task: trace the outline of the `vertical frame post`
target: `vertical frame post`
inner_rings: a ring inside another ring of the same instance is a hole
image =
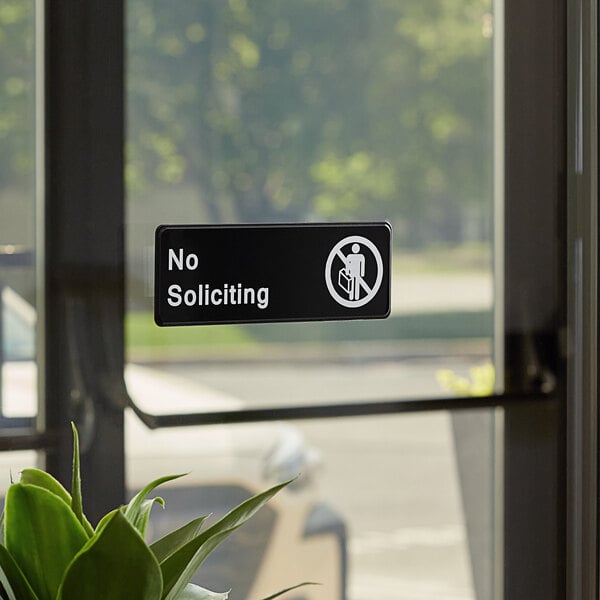
[[[505,406],[504,497],[504,592],[505,598],[526,598],[536,600],[565,597],[566,429],[566,353],[560,337],[566,330],[567,313],[566,224],[567,191],[566,186],[566,3],[560,0],[529,2],[509,1],[505,9],[505,331],[504,354],[506,391],[515,393],[538,388],[553,395],[543,407],[525,401]]]
[[[76,2],[46,0],[44,7],[45,19],[45,153],[44,260],[45,282],[44,307],[44,390],[40,419],[44,428],[60,432],[60,445],[46,454],[46,467],[63,482],[70,481],[71,461],[71,437],[69,420],[75,420],[80,432],[87,513],[95,521],[106,509],[124,502],[125,492],[123,407],[114,404],[114,388],[122,379],[123,362],[124,268],[123,218],[124,210],[123,158],[124,148],[124,0],[83,0]]]

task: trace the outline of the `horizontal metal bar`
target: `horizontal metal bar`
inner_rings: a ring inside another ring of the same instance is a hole
[[[46,450],[56,447],[58,443],[58,435],[51,432],[35,432],[30,429],[9,429],[10,433],[7,432],[0,434],[0,451],[37,450]]]
[[[447,410],[463,410],[502,407],[519,403],[548,401],[552,394],[527,392],[522,394],[502,394],[478,397],[460,397],[425,399],[406,399],[377,401],[362,403],[337,403],[323,405],[263,408],[200,413],[155,415],[142,411],[130,398],[129,406],[146,426],[152,429],[273,421],[321,419],[397,414]],[[0,431],[5,430],[0,436],[0,451],[30,450],[41,450],[55,448],[58,443],[58,434],[51,432],[37,433],[33,431],[35,420],[29,417],[5,418],[0,418]]]
[[[56,446],[58,442],[58,435],[51,432],[37,432],[35,429],[35,418],[31,417],[8,417],[0,416],[0,451],[33,450],[46,450]]]
[[[6,430],[10,430],[14,431],[16,429],[27,430],[31,431],[35,429],[35,417],[10,417],[0,416],[0,432]]]
[[[144,424],[151,429],[204,425],[227,424],[282,420],[320,419],[409,413],[446,410],[465,410],[483,408],[503,407],[525,401],[545,401],[552,397],[550,394],[528,392],[521,394],[510,393],[478,397],[459,397],[428,399],[410,399],[388,400],[357,403],[345,403],[307,406],[279,407],[182,414],[163,414],[159,415],[146,413],[130,400],[129,405]]]

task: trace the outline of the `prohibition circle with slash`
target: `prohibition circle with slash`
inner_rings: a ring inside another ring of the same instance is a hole
[[[365,305],[373,299],[379,290],[383,277],[383,263],[381,255],[376,246],[367,238],[360,236],[348,236],[336,244],[329,253],[325,268],[325,279],[328,291],[335,301],[346,308],[357,308]],[[374,283],[370,284],[365,280],[373,281],[372,273],[367,272],[373,261],[368,259],[364,252],[370,252],[375,262],[376,272]]]

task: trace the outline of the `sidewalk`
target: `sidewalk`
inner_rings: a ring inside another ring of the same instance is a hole
[[[491,273],[481,272],[471,273],[434,273],[396,274],[392,276],[392,315],[434,312],[467,311],[478,310],[490,310],[493,305],[493,277]]]

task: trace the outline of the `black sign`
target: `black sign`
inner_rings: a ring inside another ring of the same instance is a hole
[[[159,326],[386,318],[390,311],[390,272],[391,228],[388,223],[365,223],[361,224],[241,225],[228,226],[162,225],[156,229],[155,262],[155,321]]]

